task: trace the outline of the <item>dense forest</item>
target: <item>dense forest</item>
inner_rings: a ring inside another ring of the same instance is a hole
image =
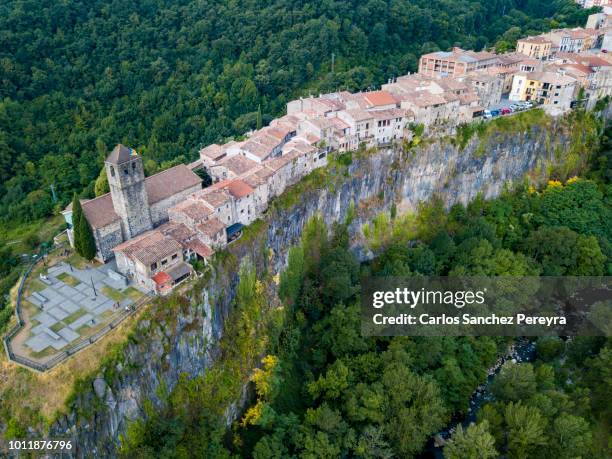
[[[447,212],[437,200],[423,206],[415,217],[387,215],[376,220],[368,232],[378,254],[372,262],[360,265],[348,246],[347,222],[333,226],[331,233],[320,219],[313,218],[304,230],[301,244],[290,249],[288,266],[279,279],[284,319],[265,331],[267,342],[250,341],[263,321],[264,296],[253,272],[243,267],[235,312],[238,322],[228,332],[224,370],[212,370],[202,377],[181,381],[162,411],[149,410],[146,421],[133,424],[123,442],[124,457],[147,457],[155,452],[165,457],[208,457],[299,458],[343,457],[382,458],[418,456],[430,437],[446,425],[452,415],[466,413],[471,393],[486,379],[487,371],[510,343],[511,337],[362,337],[360,327],[359,282],[362,275],[386,276],[457,275],[471,276],[530,275],[612,275],[612,167],[611,138],[604,136],[602,150],[592,155],[591,170],[581,178],[572,178],[563,183],[552,179],[541,191],[525,184],[491,201],[477,199],[467,206],[455,205]],[[492,385],[493,399],[478,412],[477,424],[458,429],[443,450],[447,459],[510,458],[610,458],[612,411],[612,341],[608,338],[546,338],[536,339],[536,360],[531,363],[506,363]],[[229,433],[221,420],[224,408],[217,405],[247,360],[266,350],[266,356],[251,376],[255,398]]]
[[[365,89],[385,81],[388,77],[416,70],[419,54],[458,45],[476,49],[495,46],[507,50],[519,36],[560,26],[584,24],[588,13],[569,0],[338,0],[312,1],[278,0],[254,1],[151,0],[138,2],[97,0],[10,0],[0,3],[0,218],[6,226],[46,217],[68,203],[76,191],[84,197],[94,196],[94,184],[108,150],[119,142],[135,147],[146,157],[148,175],[169,165],[168,161],[192,159],[201,145],[242,134],[255,126],[259,107],[265,121],[282,113],[288,99],[311,92]],[[332,73],[332,54],[336,62]]]

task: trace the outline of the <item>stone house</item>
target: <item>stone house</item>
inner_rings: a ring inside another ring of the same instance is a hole
[[[354,150],[358,148],[361,143],[365,143],[368,147],[373,146],[374,140],[374,117],[372,113],[362,109],[349,109],[338,112],[337,116],[347,124],[349,125],[349,146],[348,150]]]
[[[168,273],[172,268],[185,263],[183,259],[183,248],[179,242],[157,230],[153,230],[138,236],[114,248],[118,269],[125,275],[140,285],[152,291],[157,291],[157,285],[153,277],[161,271]]]

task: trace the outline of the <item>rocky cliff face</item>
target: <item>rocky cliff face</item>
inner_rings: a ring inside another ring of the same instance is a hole
[[[351,164],[328,174],[325,186],[305,190],[296,205],[282,206],[282,199],[267,210],[260,234],[230,246],[230,251],[238,260],[249,255],[257,267],[266,266],[268,270],[277,274],[285,264],[289,247],[298,242],[304,225],[311,216],[319,212],[327,223],[344,220],[353,202],[358,213],[350,227],[355,250],[362,259],[368,257],[360,231],[361,224],[380,212],[389,210],[395,202],[398,213],[414,209],[420,201],[426,201],[436,194],[449,206],[457,202],[467,203],[481,192],[487,199],[498,195],[505,184],[522,180],[526,174],[542,179],[549,163],[560,157],[569,146],[571,140],[559,122],[545,128],[538,126],[524,132],[488,136],[485,140],[473,139],[462,149],[448,140],[424,144],[406,151],[394,148],[354,156]],[[215,359],[217,351],[215,344],[223,332],[224,321],[228,316],[237,280],[235,266],[231,268],[218,267],[204,289],[194,289],[186,294],[191,300],[186,300],[171,314],[172,320],[159,320],[155,310],[166,307],[162,301],[141,320],[123,352],[122,363],[103,365],[99,375],[73,400],[71,413],[59,419],[51,428],[51,435],[71,436],[77,447],[74,456],[83,457],[114,455],[115,449],[129,422],[144,415],[144,405],[150,401],[154,407],[163,403],[164,395],[174,388],[182,372],[190,376],[202,375]],[[226,411],[229,422],[239,414],[239,400]],[[264,253],[261,249],[262,239],[269,250]]]

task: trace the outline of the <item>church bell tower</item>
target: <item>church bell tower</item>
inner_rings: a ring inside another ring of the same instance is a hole
[[[125,241],[153,228],[145,182],[143,166],[141,157],[132,149],[119,144],[113,150],[106,160],[105,166],[114,209],[121,219],[124,239]]]

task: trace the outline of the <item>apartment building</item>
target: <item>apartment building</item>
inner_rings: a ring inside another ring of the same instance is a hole
[[[548,59],[552,53],[553,42],[550,40],[541,36],[534,36],[520,39],[517,41],[516,52],[534,59]]]
[[[483,51],[477,52],[464,50],[455,46],[451,51],[440,51],[422,55],[419,61],[419,74],[427,76],[448,76],[457,77],[473,71],[485,69],[496,65],[498,56],[494,53]]]
[[[526,73],[522,72],[515,75],[513,81],[513,86],[508,99],[515,101],[533,101],[539,104],[554,106],[561,110],[569,110],[576,94],[577,82],[574,78],[551,72],[538,72]]]

